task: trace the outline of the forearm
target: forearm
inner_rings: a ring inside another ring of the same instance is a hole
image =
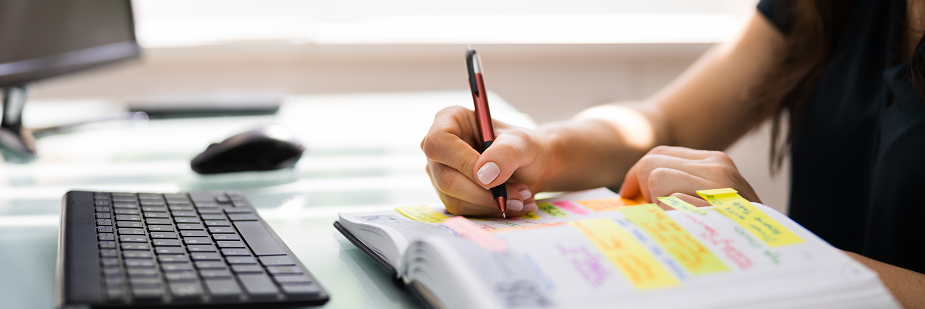
[[[877,261],[858,254],[846,251],[847,254],[878,273],[883,283],[890,291],[903,307],[907,309],[920,308],[925,308],[925,274],[920,273]]]

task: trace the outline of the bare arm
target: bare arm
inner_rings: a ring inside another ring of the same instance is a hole
[[[858,254],[845,251],[850,256],[878,273],[884,284],[904,308],[908,309],[921,308],[925,308],[925,274],[920,273],[877,261]]]

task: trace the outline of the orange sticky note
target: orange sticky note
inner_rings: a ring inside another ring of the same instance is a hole
[[[488,250],[503,252],[507,250],[506,243],[496,236],[480,228],[475,224],[464,217],[459,216],[445,219],[443,219],[441,223],[457,231],[458,235],[467,239]]]
[[[594,200],[576,201],[580,204],[595,211],[612,211],[617,210],[622,207],[636,205],[647,204],[642,196],[640,196],[635,199],[628,199],[620,197],[616,198],[600,199]]]

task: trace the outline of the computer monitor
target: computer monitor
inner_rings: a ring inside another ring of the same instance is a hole
[[[27,95],[27,85],[38,80],[92,68],[128,59],[137,58],[141,51],[135,39],[131,0],[0,0],[0,86],[3,96],[3,117],[0,123],[0,149],[7,160],[27,161],[35,157],[34,140],[29,132],[21,127],[21,114]]]

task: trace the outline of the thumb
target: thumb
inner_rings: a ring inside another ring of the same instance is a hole
[[[481,154],[480,158],[476,161],[473,179],[476,179],[478,184],[486,188],[494,187],[507,181],[518,168],[531,164],[536,159],[536,146],[533,140],[527,132],[520,131],[499,135],[485,151]]]
[[[626,174],[624,180],[618,193],[622,198],[632,199],[641,193],[641,190],[638,178],[636,174],[637,165],[633,165]]]

